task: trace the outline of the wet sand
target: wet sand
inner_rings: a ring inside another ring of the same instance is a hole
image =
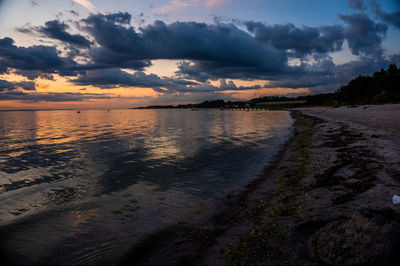
[[[292,115],[296,120],[293,135],[271,165],[242,191],[229,195],[213,209],[205,210],[198,215],[146,238],[138,245],[128,250],[117,264],[164,265],[238,265],[272,265],[279,264],[302,265],[319,264],[342,265],[389,265],[399,260],[400,240],[400,207],[392,204],[392,195],[400,193],[400,105],[349,107],[292,109]]]

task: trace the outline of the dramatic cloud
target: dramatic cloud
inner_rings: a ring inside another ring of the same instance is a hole
[[[26,74],[29,71],[39,71],[45,73],[55,73],[68,67],[74,65],[73,61],[69,59],[60,57],[59,53],[55,47],[45,46],[41,45],[37,46],[23,47],[18,47],[14,45],[13,39],[7,37],[0,40],[0,65],[8,69],[10,68],[25,71]],[[33,76],[26,76],[31,78]]]
[[[54,73],[66,77],[71,84],[83,86],[93,86],[105,89],[121,87],[151,88],[158,93],[164,95],[195,94],[204,96],[206,92],[213,95],[229,91],[257,90],[263,88],[310,88],[312,92],[334,90],[358,74],[370,74],[380,68],[385,67],[398,57],[385,59],[382,43],[388,28],[386,24],[374,22],[365,14],[339,15],[345,24],[314,27],[298,27],[292,24],[278,25],[271,25],[253,21],[245,22],[245,30],[233,24],[216,23],[212,24],[192,22],[176,22],[169,24],[159,21],[143,27],[134,28],[131,24],[132,16],[128,13],[119,12],[110,14],[92,14],[74,25],[87,35],[73,34],[69,23],[58,20],[47,21],[43,26],[26,28],[27,33],[33,30],[51,39],[66,43],[62,52],[54,46],[37,45],[28,47],[17,47],[11,38],[0,39],[0,74],[11,73],[22,75],[32,80],[38,77],[52,79]],[[178,70],[173,77],[163,77],[153,74],[146,74],[143,70],[151,65],[153,60],[178,60]],[[33,100],[44,95],[33,93],[21,93],[21,89],[27,90],[29,84],[3,84],[3,97],[24,97]],[[350,47],[350,51],[360,59],[341,65],[335,65],[329,54],[342,50],[345,39]],[[238,86],[229,79],[252,80],[265,80],[265,86]],[[63,95],[70,98],[76,97],[83,100],[91,95]],[[210,1],[209,3],[221,4],[225,1]],[[56,100],[62,95],[51,95]],[[292,60],[297,60],[299,64],[291,64]],[[97,97],[110,97],[101,94]]]
[[[119,13],[103,15],[105,14],[92,15],[82,21],[86,30],[96,41],[101,47],[93,48],[89,51],[89,58],[91,59],[90,68],[94,69],[99,68],[127,68],[139,70],[151,65],[150,58],[146,58],[142,56],[139,58],[136,54],[140,54],[144,48],[143,45],[137,45],[141,42],[140,38],[133,28],[129,26],[132,17],[129,13],[125,13],[119,12]]]
[[[271,88],[276,88],[276,87],[297,89],[298,88],[309,88],[311,89],[332,84],[335,86],[342,81],[340,76],[336,71],[336,65],[332,62],[332,58],[328,56],[323,55],[313,58],[317,61],[312,64],[304,63],[291,73],[270,80],[266,87]]]
[[[280,25],[267,25],[257,22],[250,21],[245,23],[247,30],[255,35],[256,40],[270,44],[279,49],[292,49],[298,53],[305,54],[309,54],[314,52],[321,53],[327,53],[341,50],[344,39],[344,29],[340,26],[325,26],[317,28],[309,27],[298,28],[292,24]]]
[[[270,81],[266,87],[272,88],[276,87],[293,88],[309,88],[312,93],[331,92],[338,89],[342,85],[347,83],[356,76],[361,75],[369,75],[383,68],[387,68],[389,64],[394,63],[400,64],[400,56],[393,56],[387,59],[380,58],[366,57],[364,56],[357,60],[351,61],[347,63],[339,65],[335,65],[329,57],[322,58],[320,61],[313,65],[305,66],[304,72],[295,73],[284,77],[281,77],[277,80]]]
[[[354,14],[350,15],[341,15],[339,16],[343,21],[349,25],[348,29],[347,29],[345,34],[350,48],[353,54],[358,55],[362,54],[380,56],[382,53],[381,43],[386,34],[388,28],[386,24],[376,23],[370,19],[367,15],[363,14]]]
[[[343,80],[347,82],[351,79],[356,75],[369,75],[375,72],[388,67],[392,63],[400,64],[400,55],[396,55],[388,58],[387,59],[383,58],[377,58],[379,59],[368,57],[362,57],[358,60],[351,61],[347,63],[340,65],[336,66],[336,71],[341,75]]]
[[[138,71],[132,74],[116,69],[109,69],[103,70],[88,71],[84,74],[80,75],[76,78],[69,81],[77,85],[90,85],[99,87],[105,89],[110,89],[118,87],[135,87],[150,88],[159,93],[164,93],[189,92],[193,93],[206,92],[229,91],[233,90],[236,91],[260,89],[261,87],[257,85],[248,87],[242,86],[238,87],[231,81],[225,81],[224,79],[220,81],[220,86],[214,86],[207,82],[203,83],[198,83],[178,78],[160,77],[154,74],[145,74],[144,72]]]
[[[65,42],[69,44],[75,45],[83,47],[90,47],[91,44],[92,43],[83,36],[78,34],[71,34],[66,31],[69,27],[68,25],[57,20],[52,20],[54,21],[48,21],[46,22],[44,27],[40,27],[35,30],[45,35],[47,37],[59,40]]]
[[[250,71],[278,71],[286,68],[286,52],[256,41],[252,36],[233,25],[209,25],[204,23],[186,22],[176,22],[168,25],[161,21],[157,21],[153,24],[142,28],[137,32],[129,26],[130,16],[126,13],[118,13],[112,15],[92,15],[84,21],[87,30],[101,47],[91,49],[91,57],[94,63],[104,63],[116,66],[123,64],[125,68],[131,63],[143,62],[145,60],[163,59],[186,60],[193,60],[200,64],[206,64],[216,68],[233,67],[246,69]]]
[[[210,79],[213,79],[212,75],[207,72],[209,71],[203,71],[194,64],[189,61],[182,61],[178,63],[178,68],[179,70],[175,73],[179,76],[201,82],[205,82]]]
[[[216,80],[220,78],[231,79],[242,79],[246,80],[261,79],[270,79],[292,71],[294,70],[287,66],[283,69],[284,68],[271,69],[267,69],[256,67],[239,65],[217,64],[211,61],[191,61],[193,62],[181,64],[181,62],[178,66],[179,70],[175,73],[179,76],[184,78],[196,80],[200,82],[206,81],[207,79]]]
[[[71,82],[77,85],[90,85],[97,86],[102,88],[129,87],[143,87],[148,88],[169,87],[171,88],[176,86],[189,85],[196,84],[193,82],[179,79],[165,78],[161,78],[153,73],[148,75],[143,72],[139,71],[132,74],[126,72],[119,69],[107,69],[105,70],[100,70],[88,71],[84,74],[79,75],[76,79],[70,79]]]
[[[319,57],[323,57],[329,53],[342,50],[343,41],[347,40],[353,54],[371,57],[375,60],[381,60],[383,52],[381,45],[387,30],[387,25],[373,22],[368,16],[363,14],[341,15],[340,17],[349,27],[335,26],[324,26],[316,28],[304,27],[300,29],[291,24],[283,25],[267,25],[255,22],[245,22],[248,31],[254,34],[254,38],[259,42],[266,43],[281,51],[287,52],[287,56],[301,59],[300,66],[277,68],[275,72],[256,68],[243,68],[239,66],[215,66],[215,64],[202,61],[181,62],[178,67],[177,75],[203,82],[208,79],[225,78],[248,79],[262,79],[271,80],[270,86],[295,88],[312,87],[320,87],[324,85],[348,82],[351,79],[342,79],[340,71],[336,70],[335,64],[330,60],[320,60]],[[301,58],[309,58],[310,55],[316,63],[310,65]],[[348,72],[354,76],[358,71]]]
[[[387,31],[387,25],[380,23],[376,23],[370,19],[366,14],[353,14],[351,15],[342,15],[338,16],[348,25],[347,29],[337,25],[333,26],[324,26],[316,28],[308,27],[298,28],[292,24],[280,25],[267,25],[257,22],[250,21],[245,23],[248,31],[252,33],[258,41],[268,43],[277,48],[282,50],[293,49],[297,54],[294,56],[308,55],[314,53],[328,53],[342,50],[343,42],[346,38],[353,54],[358,55],[362,53],[366,55],[378,55],[382,54],[381,43]]]
[[[238,91],[253,90],[257,90],[263,88],[259,85],[249,86],[238,86],[232,81],[227,81],[223,78],[220,82],[219,86],[215,86],[207,82],[199,84],[167,87],[166,89],[156,88],[152,88],[157,92],[163,94],[186,93],[196,94],[209,93],[220,93],[228,91]]]
[[[54,78],[53,74],[49,73],[46,73],[40,70],[15,70],[11,73],[23,76],[29,79],[30,80],[34,80],[39,77],[43,79],[52,80],[54,80]]]
[[[0,74],[6,74],[8,70],[8,67],[2,64],[0,64]]]
[[[396,28],[400,29],[400,11],[395,11],[391,13],[385,12],[381,9],[379,3],[375,0],[371,0],[372,6],[377,16],[384,21],[390,25]],[[400,0],[399,3],[400,5]]]
[[[0,92],[9,91],[13,91],[18,89],[22,89],[25,90],[32,91],[36,90],[36,86],[34,82],[29,81],[15,82],[8,82],[10,81],[0,79]]]
[[[88,101],[96,99],[107,99],[120,98],[118,97],[113,97],[106,94],[77,93],[58,93],[48,92],[44,93],[38,92],[30,93],[19,91],[9,91],[5,92],[0,92],[0,101],[8,100],[12,100],[28,102],[59,102],[82,101]]]
[[[228,81],[228,83],[225,79],[221,79],[220,84],[221,85],[217,88],[221,91],[230,91],[234,90],[235,91],[252,90],[256,90],[262,88],[260,85],[248,86],[241,86],[237,87],[235,83],[232,81]]]

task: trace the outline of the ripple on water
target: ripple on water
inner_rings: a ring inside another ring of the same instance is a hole
[[[0,121],[3,127],[0,131],[0,230],[6,249],[19,256],[18,262],[40,265],[46,262],[69,265],[93,264],[116,255],[121,248],[166,225],[178,221],[227,191],[244,184],[259,171],[278,149],[288,135],[292,120],[287,112],[236,112],[213,110],[194,112],[187,110],[121,110],[113,112],[98,110],[87,110],[77,115],[72,111],[0,112]]]

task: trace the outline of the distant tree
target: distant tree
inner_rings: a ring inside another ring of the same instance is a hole
[[[390,64],[387,70],[382,69],[370,76],[363,76],[361,75],[353,79],[346,85],[339,87],[341,88],[331,95],[327,94],[323,94],[311,96],[307,99],[307,104],[312,105],[334,105],[338,104],[343,105],[372,104],[393,103],[400,102],[400,70],[396,64]]]
[[[395,64],[391,64],[390,66],[389,64],[388,72],[391,74],[396,74],[398,71],[397,65]]]
[[[196,105],[197,108],[217,108],[224,107],[225,105],[225,101],[221,99],[217,99],[219,100],[206,101]]]

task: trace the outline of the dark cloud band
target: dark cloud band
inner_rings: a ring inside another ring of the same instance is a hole
[[[388,30],[387,24],[397,26],[397,17],[390,13],[385,13],[376,5],[376,14],[384,23],[375,22],[364,13],[339,16],[344,25],[329,25],[317,27],[297,27],[293,24],[271,25],[254,21],[244,22],[245,30],[236,24],[184,22],[166,23],[158,21],[144,27],[134,28],[131,24],[132,17],[129,13],[93,14],[75,24],[85,35],[72,33],[72,25],[58,20],[47,21],[43,26],[21,29],[27,33],[34,32],[66,44],[65,50],[61,52],[54,46],[37,45],[28,47],[18,47],[11,38],[0,39],[0,73],[16,73],[33,80],[38,77],[52,79],[54,74],[66,76],[71,84],[86,86],[92,85],[104,89],[110,89],[118,87],[134,87],[151,88],[160,94],[193,93],[217,93],[225,91],[258,90],[264,87],[307,88],[318,90],[327,90],[344,83],[357,74],[367,74],[376,70],[376,67],[386,67],[390,60],[385,57],[382,42]],[[143,70],[151,65],[154,59],[179,60],[178,69],[174,77],[160,77],[154,74],[146,74]],[[346,40],[353,55],[359,56],[359,60],[336,66],[329,54],[343,50],[343,44]],[[266,86],[237,86],[232,82],[225,79],[258,80],[269,80]],[[14,89],[16,85],[8,84],[7,95],[22,95],[26,97],[40,97]],[[57,96],[86,99],[82,94],[57,94]],[[363,1],[350,1],[351,5],[358,9],[364,9]],[[211,84],[212,80],[220,80],[220,84],[216,86]],[[300,64],[294,65],[289,63],[295,58]],[[391,57],[392,60],[399,61],[400,57]],[[120,69],[129,69],[135,72],[125,71]]]

